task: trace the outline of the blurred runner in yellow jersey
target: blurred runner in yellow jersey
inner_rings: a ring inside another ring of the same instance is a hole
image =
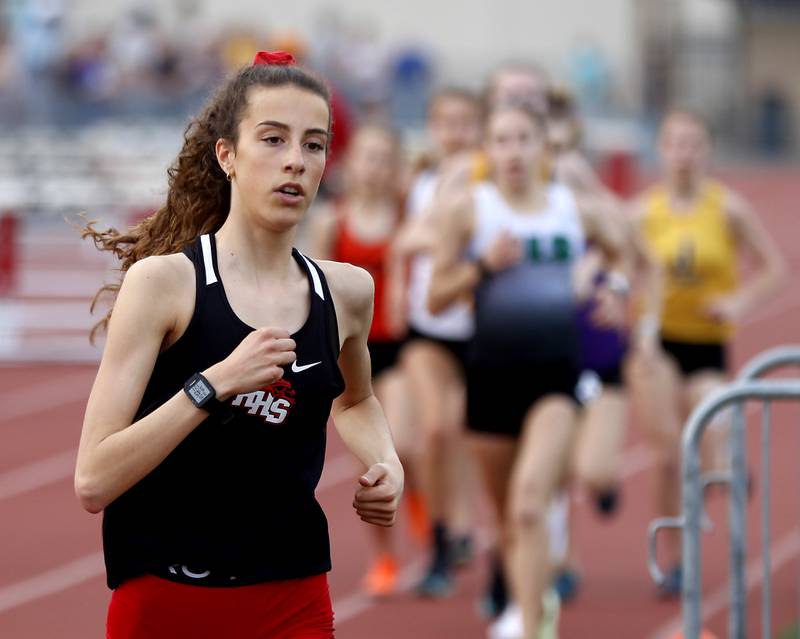
[[[628,379],[640,423],[655,453],[658,509],[661,516],[676,516],[680,513],[679,490],[679,441],[681,428],[693,407],[726,381],[729,343],[735,323],[774,293],[784,271],[782,256],[745,199],[708,175],[712,141],[709,127],[703,117],[690,110],[676,110],[668,114],[661,127],[659,142],[662,176],[658,183],[639,196],[632,205],[635,220],[662,269],[665,285],[661,314],[644,314],[639,322],[638,332],[658,335],[660,344],[653,353],[633,358]],[[728,465],[726,419],[721,419],[706,432],[705,467],[723,471]],[[677,597],[681,589],[681,579],[678,535],[669,534],[671,559],[674,566],[660,594]],[[744,259],[751,264],[747,278],[740,283],[739,270]]]

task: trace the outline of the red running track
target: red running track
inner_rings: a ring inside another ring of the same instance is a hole
[[[105,609],[110,596],[104,584],[100,552],[99,519],[82,511],[73,496],[71,475],[85,401],[94,375],[94,366],[60,365],[0,368],[0,637],[8,639],[87,639],[103,636]],[[601,520],[582,502],[575,509],[575,541],[583,575],[583,588],[577,601],[564,608],[561,625],[562,638],[609,637],[619,638],[668,637],[680,615],[677,603],[657,601],[645,567],[645,529],[652,516],[649,462],[635,427],[631,429],[625,463],[624,500],[619,514],[609,522]],[[386,601],[374,602],[360,595],[359,582],[369,558],[369,532],[350,510],[356,468],[337,437],[333,434],[319,497],[329,517],[333,546],[334,569],[331,578],[339,638],[484,638],[485,624],[478,615],[476,605],[485,573],[482,560],[460,574],[455,595],[440,602],[419,601],[407,590]],[[800,248],[797,244],[795,197],[798,171],[750,171],[729,174],[731,181],[753,201],[790,262],[792,276],[788,288],[748,319],[734,342],[734,364],[737,368],[752,355],[777,344],[800,341]],[[775,411],[773,478],[773,628],[781,628],[797,617],[800,535],[798,502],[800,439],[798,408],[780,405]],[[726,636],[726,503],[718,496],[707,505],[716,530],[704,538],[705,624],[720,637]],[[402,516],[397,537],[405,584],[411,585],[423,562],[422,550],[408,541]],[[759,571],[754,570],[749,593],[749,637],[759,637]],[[758,495],[749,505],[749,561],[758,557]],[[759,478],[758,429],[749,430],[750,459]]]

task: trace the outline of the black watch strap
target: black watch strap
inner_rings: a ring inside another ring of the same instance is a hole
[[[233,409],[225,403],[216,398],[216,391],[213,386],[202,374],[198,372],[188,379],[184,385],[184,391],[195,406],[204,410],[219,419],[223,424],[228,422],[234,417]]]

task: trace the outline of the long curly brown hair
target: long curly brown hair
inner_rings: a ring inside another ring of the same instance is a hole
[[[254,86],[273,87],[292,85],[323,97],[330,107],[330,92],[322,80],[305,70],[295,66],[261,65],[246,66],[223,84],[200,115],[192,119],[185,131],[182,149],[168,170],[168,191],[165,204],[153,214],[123,233],[112,228],[102,231],[95,228],[96,221],[88,221],[81,230],[81,238],[91,238],[98,249],[112,252],[120,261],[121,278],[118,282],[104,285],[95,296],[91,305],[92,313],[101,297],[110,296],[111,306],[105,316],[91,330],[90,339],[93,343],[98,332],[106,330],[125,272],[136,262],[148,256],[173,254],[182,250],[199,235],[217,231],[225,221],[230,209],[230,185],[216,158],[215,145],[220,138],[230,141],[235,149],[238,139],[238,127],[246,109],[249,89]]]

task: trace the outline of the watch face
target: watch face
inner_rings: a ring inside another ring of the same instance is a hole
[[[197,379],[188,387],[188,392],[196,404],[202,404],[212,393],[209,387],[201,379]]]

